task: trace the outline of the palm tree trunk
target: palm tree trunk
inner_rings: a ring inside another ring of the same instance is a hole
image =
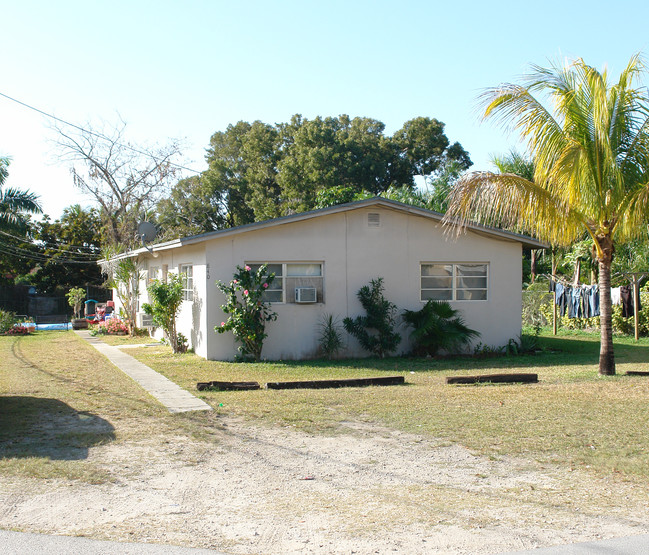
[[[599,373],[602,375],[615,375],[615,366],[612,331],[612,309],[610,285],[611,269],[611,263],[605,260],[599,260],[599,278],[600,300],[600,346]]]

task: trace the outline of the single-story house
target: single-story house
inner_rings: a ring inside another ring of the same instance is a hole
[[[374,198],[165,242],[128,252],[127,256],[136,257],[141,268],[140,305],[147,301],[146,280],[165,279],[169,271],[184,274],[184,297],[176,328],[185,336],[198,355],[212,360],[233,360],[239,347],[231,333],[218,334],[213,330],[226,318],[220,307],[226,300],[216,285],[217,280],[230,283],[237,266],[267,264],[277,279],[266,293],[278,318],[268,324],[262,357],[270,360],[318,357],[318,327],[325,313],[340,319],[365,314],[356,296],[359,289],[377,277],[383,277],[385,297],[400,309],[419,310],[428,299],[445,299],[460,311],[466,324],[479,332],[482,344],[501,346],[521,333],[522,248],[544,248],[548,246],[529,237],[489,227],[470,225],[458,235],[443,226],[441,214],[381,198]],[[348,335],[342,356],[364,356],[368,354]],[[401,327],[403,339],[397,353],[409,352],[409,328]],[[146,315],[139,314],[140,324],[145,323]]]

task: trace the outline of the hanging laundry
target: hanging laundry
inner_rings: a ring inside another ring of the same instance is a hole
[[[633,288],[630,286],[621,286],[620,289],[620,294],[622,309],[622,317],[630,317],[634,316],[633,297]]]
[[[587,299],[588,311],[589,317],[595,317],[600,315],[599,300],[599,285],[591,285],[587,290]]]
[[[620,305],[621,303],[620,291],[620,287],[615,287],[617,288],[611,288],[611,301],[612,305]]]
[[[572,287],[568,299],[569,304],[568,309],[568,318],[579,318],[583,317],[582,296],[582,291],[581,287]]]
[[[633,285],[620,287],[620,292],[622,308],[622,317],[630,317],[634,316],[634,304]],[[640,297],[638,294],[638,304],[637,311],[643,310],[640,302]]]
[[[559,311],[561,318],[565,315],[568,303],[568,300],[566,288],[563,284],[557,282],[555,285],[555,304],[559,307]]]

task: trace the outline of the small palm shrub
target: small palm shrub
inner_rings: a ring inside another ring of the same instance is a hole
[[[321,352],[326,356],[326,358],[331,360],[343,346],[343,340],[339,320],[331,314],[323,314],[321,321],[318,325],[319,329],[319,343]]]
[[[401,340],[401,336],[393,330],[396,324],[395,316],[397,309],[396,305],[386,300],[383,295],[383,278],[380,277],[371,281],[369,285],[363,286],[356,295],[366,312],[366,316],[359,316],[353,319],[348,317],[344,318],[343,323],[345,330],[356,338],[364,349],[382,358],[396,349]]]
[[[480,334],[476,331],[467,327],[461,317],[458,310],[453,309],[448,302],[429,300],[419,311],[404,310],[402,317],[406,323],[414,329],[410,336],[413,344],[412,354],[419,356],[434,356],[441,350],[448,352],[457,352],[470,343],[473,338],[477,338]]]

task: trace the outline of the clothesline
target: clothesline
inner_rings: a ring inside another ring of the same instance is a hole
[[[555,275],[541,274],[549,279],[549,290],[553,293],[553,334],[557,334],[557,307],[559,307],[561,318],[567,314],[569,318],[587,318],[599,316],[599,285],[569,284],[565,278]],[[649,272],[616,273],[615,277],[624,276],[632,276],[631,284],[611,288],[611,304],[622,305],[622,317],[634,317],[635,339],[639,340],[639,325],[638,312],[642,309],[639,292],[640,281],[649,275]]]

